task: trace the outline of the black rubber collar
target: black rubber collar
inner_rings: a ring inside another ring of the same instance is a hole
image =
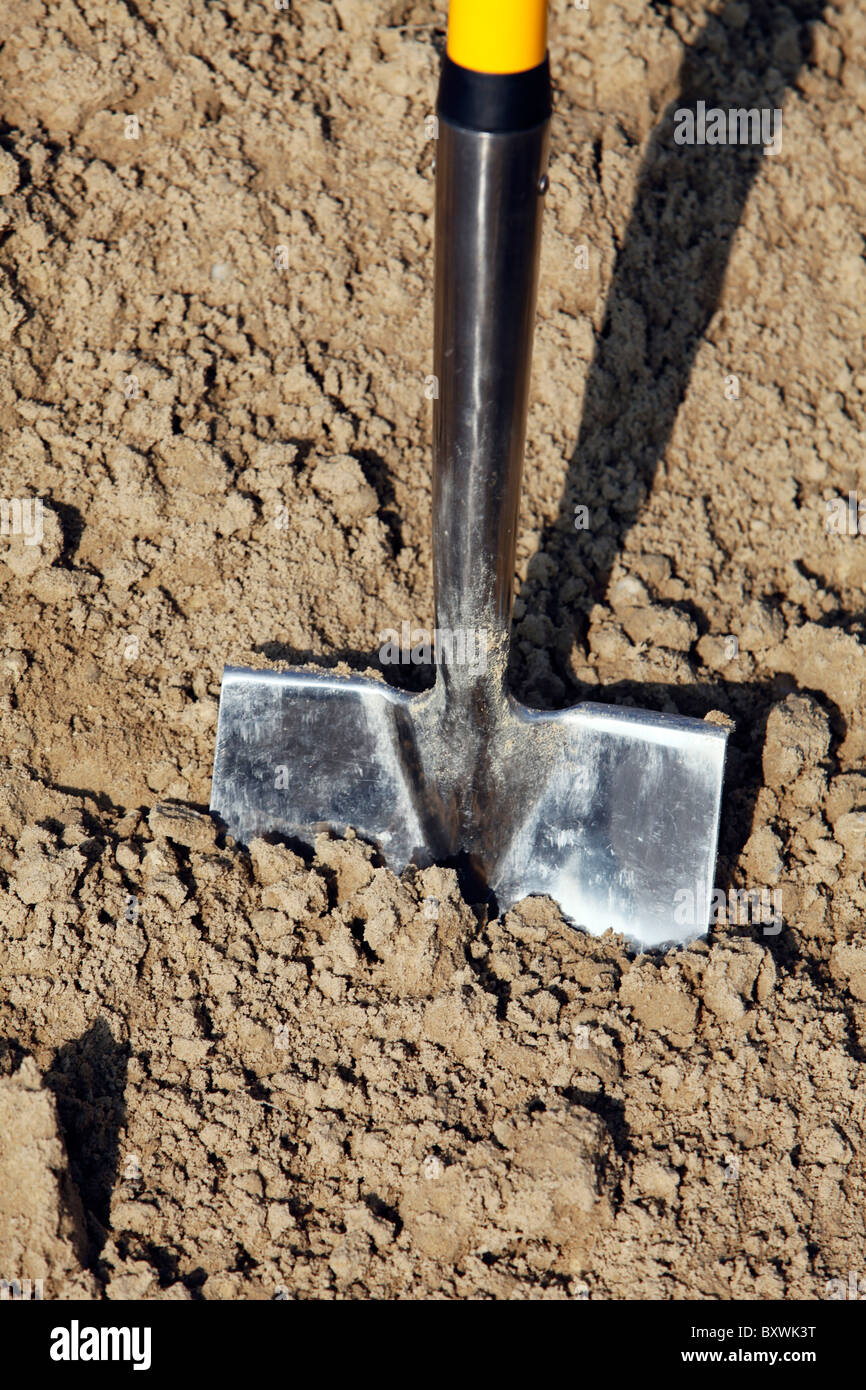
[[[550,73],[548,59],[536,67],[517,74],[483,74],[461,67],[444,55],[437,106],[438,115],[450,123],[475,131],[494,133],[510,133],[532,128],[549,118],[552,108]]]

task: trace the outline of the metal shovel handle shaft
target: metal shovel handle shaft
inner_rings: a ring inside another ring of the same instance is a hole
[[[550,81],[547,60],[521,73],[472,72],[445,57],[439,95],[436,194],[434,369],[438,382],[433,431],[433,548],[437,629],[487,633],[489,652],[501,655],[492,665],[503,679],[511,618],[516,538],[525,441],[550,109]],[[445,669],[445,681],[459,684],[459,673]]]

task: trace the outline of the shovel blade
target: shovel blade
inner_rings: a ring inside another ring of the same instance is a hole
[[[274,833],[312,844],[316,834],[327,828],[343,834],[349,827],[378,846],[387,862],[399,870],[423,850],[424,842],[411,776],[411,742],[407,712],[409,697],[369,679],[338,677],[297,671],[284,673],[228,667],[223,674],[210,809],[239,843],[247,845],[258,836]]]
[[[707,932],[715,872],[727,730],[698,720],[587,703],[560,714],[543,714],[523,709],[518,712],[525,731],[524,750],[544,771],[497,867],[493,884],[501,909],[533,893],[551,896],[571,922],[597,936],[611,928],[644,950],[686,943]]]
[[[531,895],[549,895],[573,924],[598,936],[611,928],[643,950],[685,943],[707,932],[714,875],[727,732],[696,720],[593,704],[554,714],[528,710],[504,695],[490,701],[484,733],[448,719],[441,694],[409,695],[372,680],[293,671],[283,673],[226,668],[222,684],[211,810],[240,844],[272,832],[311,845],[319,831],[354,832],[377,847],[390,868],[399,874],[410,862],[422,866],[464,851],[496,897],[500,911]]]

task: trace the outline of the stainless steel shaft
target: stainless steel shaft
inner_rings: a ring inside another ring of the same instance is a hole
[[[434,406],[433,447],[433,534],[436,625],[440,630],[485,632],[488,639],[488,677],[501,683],[504,678],[512,606],[515,551],[526,432],[549,121],[515,133],[478,132],[441,120],[437,155],[434,367],[440,392]],[[446,652],[439,671],[450,701],[477,683],[477,674],[449,660]]]

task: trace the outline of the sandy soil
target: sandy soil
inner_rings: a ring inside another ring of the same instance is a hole
[[[444,30],[444,4],[303,0],[284,10],[243,0],[76,4],[8,0],[0,17],[0,497],[45,499],[43,544],[0,537],[0,1278],[42,1278],[51,1297],[824,1298],[833,1279],[866,1274],[864,1112],[866,1044],[864,539],[827,530],[833,503],[862,484],[864,409],[866,17],[857,1],[592,3],[588,13],[555,2],[551,52],[557,88],[518,581],[512,685],[524,701],[552,708],[595,697],[733,721],[718,883],[780,893],[782,929],[729,921],[687,952],[634,959],[616,939],[589,940],[537,899],[492,922],[447,868],[393,878],[361,843],[321,840],[309,861],[262,843],[247,857],[220,843],[205,812],[223,661],[375,668],[380,632],[404,621],[433,626],[429,530],[433,142],[425,138]],[[696,101],[784,110],[783,152],[676,146],[672,111]]]

